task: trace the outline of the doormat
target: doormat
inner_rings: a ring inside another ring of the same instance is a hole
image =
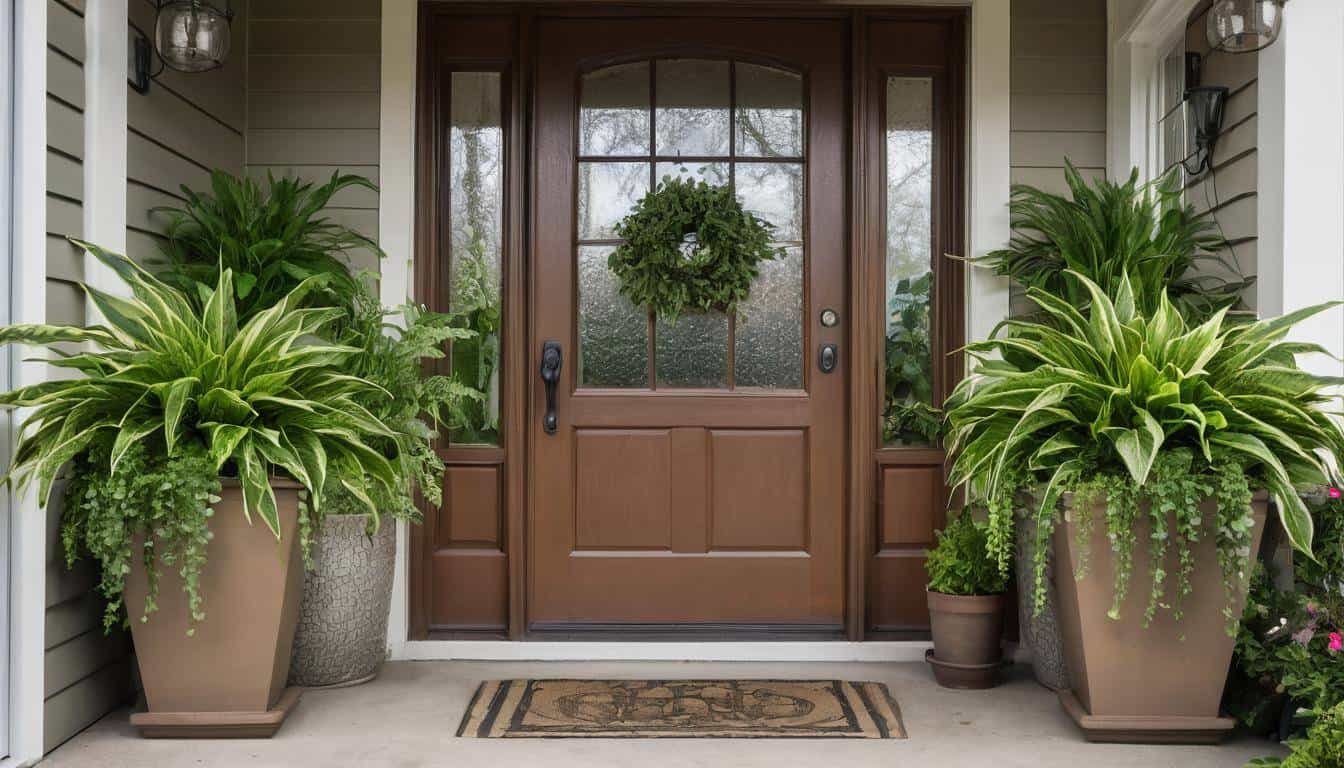
[[[528,679],[482,682],[472,699],[456,735],[460,737],[479,738],[813,738],[906,739],[898,705],[884,684],[868,682],[778,680],[622,680]]]

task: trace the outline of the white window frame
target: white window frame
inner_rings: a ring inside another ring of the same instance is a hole
[[[1185,36],[1188,17],[1200,0],[1140,0],[1140,7],[1131,20],[1118,19],[1121,3],[1108,0],[1109,33],[1108,142],[1108,174],[1114,178],[1127,178],[1132,168],[1139,167],[1141,179],[1154,179],[1164,171],[1159,120],[1163,114],[1163,60]]]
[[[11,238],[11,224],[14,219],[13,200],[13,146],[14,109],[13,95],[14,62],[13,57],[15,38],[13,0],[0,0],[0,49],[9,53],[0,58],[0,177],[3,181],[0,185],[0,295],[6,298],[0,302],[0,324],[10,323],[10,278],[14,244]],[[12,515],[11,496],[7,488],[0,487],[0,552],[4,553],[5,567],[0,567],[0,691],[5,692],[0,698],[0,760],[9,755],[11,702],[9,694],[11,629],[10,608],[12,602],[10,587],[16,581],[9,565],[12,561],[10,526]],[[11,456],[13,416],[9,411],[0,412],[0,465],[8,466]],[[8,366],[0,366],[0,389],[8,390],[11,377]]]

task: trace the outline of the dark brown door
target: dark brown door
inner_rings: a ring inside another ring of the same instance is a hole
[[[531,367],[528,614],[532,630],[658,625],[774,626],[839,631],[844,617],[846,350],[846,135],[845,27],[842,21],[816,19],[608,18],[539,21],[535,92]],[[787,257],[769,264],[738,312],[683,316],[675,325],[656,320],[621,298],[605,260],[616,243],[611,226],[659,179],[675,173],[733,185],[744,205],[772,223]],[[556,430],[545,431],[546,391],[538,372],[544,341],[559,344],[564,362],[555,395]],[[821,348],[833,344],[841,355],[832,372],[819,370]],[[821,322],[826,309],[834,310],[839,323]]]

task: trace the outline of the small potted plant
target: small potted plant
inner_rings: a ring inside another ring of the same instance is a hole
[[[934,648],[926,653],[926,659],[933,668],[937,681],[946,688],[979,689],[994,687],[1002,661],[1001,643],[1006,579],[989,553],[986,527],[976,522],[968,507],[937,534],[937,544],[926,559],[929,578],[927,595]]]
[[[304,533],[321,513],[321,488],[335,476],[358,497],[404,484],[396,461],[369,446],[392,431],[359,403],[379,392],[378,386],[347,371],[355,348],[330,343],[321,337],[343,313],[338,309],[302,308],[308,295],[326,284],[324,275],[306,279],[268,308],[240,323],[232,269],[221,270],[216,284],[193,297],[166,284],[128,259],[79,243],[123,279],[133,295],[127,299],[84,287],[106,325],[86,327],[16,325],[0,329],[0,343],[84,345],[73,353],[57,348],[51,364],[83,375],[48,381],[0,395],[0,405],[31,408],[8,474],[21,482],[35,476],[40,503],[46,503],[58,476],[68,478],[61,533],[69,561],[89,553],[101,563],[100,591],[109,601],[104,624],[114,628],[128,614],[149,711],[131,716],[144,735],[166,737],[269,736],[278,729],[300,693],[285,686],[303,581],[298,560]]]

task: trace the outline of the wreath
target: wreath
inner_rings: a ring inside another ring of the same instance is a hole
[[[742,208],[730,187],[710,185],[704,182],[665,177],[655,190],[644,196],[629,215],[615,225],[615,233],[624,240],[611,254],[607,263],[619,282],[619,292],[636,305],[649,308],[659,316],[674,322],[684,310],[731,310],[748,295],[753,281],[759,274],[759,263],[781,257],[784,249],[770,246],[773,226]]]

